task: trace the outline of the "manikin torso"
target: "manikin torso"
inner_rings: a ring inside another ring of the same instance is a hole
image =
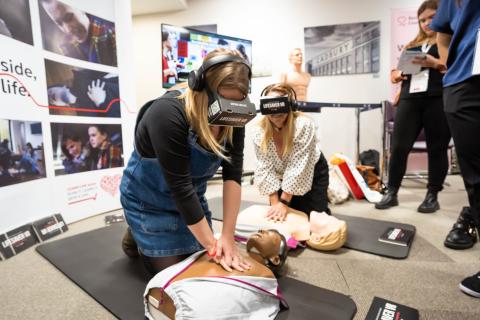
[[[280,81],[286,83],[291,86],[294,90],[296,94],[298,101],[307,101],[307,91],[311,78],[310,74],[302,70],[303,55],[301,49],[295,48],[289,55],[289,60],[292,66],[292,70],[286,73],[281,74],[281,78]]]
[[[145,292],[145,314],[148,319],[153,320],[182,318],[215,319],[227,320],[232,318],[244,320],[254,318],[269,319],[273,320],[280,308],[279,302],[286,306],[285,302],[279,293],[277,281],[272,272],[264,263],[265,259],[280,265],[279,259],[286,259],[286,254],[280,258],[271,252],[279,251],[280,243],[285,247],[285,240],[278,242],[279,233],[263,230],[263,234],[259,234],[259,239],[253,239],[252,248],[263,249],[257,253],[249,252],[245,259],[252,265],[251,269],[242,272],[234,270],[230,272],[225,271],[220,265],[214,262],[203,252],[196,253],[179,263],[164,270],[155,276],[149,283]],[[217,305],[213,309],[211,298],[216,296]],[[269,243],[273,241],[277,244],[272,247]],[[265,258],[261,253],[270,253]]]
[[[281,81],[286,83],[290,85],[294,90],[297,96],[298,101],[307,101],[307,89],[309,85],[311,76],[307,73],[303,71],[297,71],[293,70],[292,72],[286,73],[282,75]]]

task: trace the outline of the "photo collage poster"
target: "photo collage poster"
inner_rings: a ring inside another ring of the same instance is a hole
[[[68,223],[99,213],[120,208],[118,189],[127,151],[131,151],[132,139],[127,138],[128,148],[124,150],[124,123],[133,119],[121,94],[118,58],[118,24],[131,19],[131,12],[115,10],[120,3],[116,0],[99,1],[87,0],[0,0],[0,98],[2,107],[0,111],[0,201],[7,206],[0,214],[0,232],[60,212]]]

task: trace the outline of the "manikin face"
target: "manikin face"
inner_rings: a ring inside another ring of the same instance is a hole
[[[263,258],[268,260],[275,265],[280,264],[280,249],[282,240],[280,236],[277,231],[271,230],[260,230],[251,236],[250,237],[247,243],[247,251],[250,251],[253,247]]]
[[[75,141],[71,139],[67,139],[65,143],[65,146],[71,156],[75,158],[79,156],[81,153],[81,142],[79,141]]]
[[[419,16],[418,18],[421,29],[426,33],[427,37],[431,37],[435,35],[435,31],[431,30],[429,26],[432,21],[433,17],[435,16],[436,10],[430,9],[425,9]]]
[[[278,114],[272,114],[266,115],[266,116],[275,128],[280,129],[284,126],[288,117],[288,113],[280,113]],[[278,92],[273,91],[269,92],[267,96],[274,97],[282,96],[283,95]]]
[[[106,138],[106,134],[102,134],[98,129],[97,127],[89,127],[88,132],[90,145],[94,148],[100,148],[105,141],[107,137]]]
[[[294,49],[290,54],[290,63],[294,64],[295,65],[301,65],[303,61],[303,55],[301,50],[299,49]]]
[[[75,40],[81,43],[85,42],[88,37],[88,31],[90,22],[86,14],[81,11],[59,2],[55,0],[52,0],[48,2],[42,2],[43,7],[49,16],[64,33],[71,36]]]

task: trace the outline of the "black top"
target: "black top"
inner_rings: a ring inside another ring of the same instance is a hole
[[[139,112],[135,132],[135,144],[137,152],[144,158],[157,158],[176,205],[185,222],[189,225],[197,223],[205,216],[192,183],[192,179],[190,175],[190,146],[188,140],[190,126],[186,117],[184,101],[177,98],[180,93],[179,91],[170,91],[161,97],[146,103]],[[226,150],[231,162],[223,160],[221,164],[223,180],[233,180],[240,184],[242,173],[245,128],[234,128],[232,144],[227,143]]]
[[[400,98],[403,99],[421,98],[430,97],[437,97],[442,96],[443,85],[442,80],[444,75],[436,69],[430,68],[428,86],[428,88],[426,92],[409,93],[410,84],[411,80],[411,75],[406,75],[408,79],[402,81],[401,91]],[[433,44],[427,53],[438,59],[439,58],[438,49],[436,44]],[[421,52],[421,46],[417,47],[411,48],[409,50],[417,50]],[[428,68],[421,68],[424,70]]]

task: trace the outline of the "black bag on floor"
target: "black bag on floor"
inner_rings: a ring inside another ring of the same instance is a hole
[[[361,165],[369,166],[374,167],[374,173],[378,176],[380,172],[379,168],[380,160],[380,155],[378,151],[373,149],[368,149],[370,150],[363,151],[359,156],[359,158]]]

